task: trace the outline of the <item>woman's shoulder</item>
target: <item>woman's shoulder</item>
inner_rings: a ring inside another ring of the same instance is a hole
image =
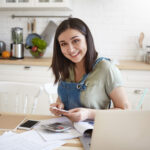
[[[102,69],[106,70],[110,68],[114,65],[111,60],[108,60],[104,59],[100,61],[95,65],[95,69]]]

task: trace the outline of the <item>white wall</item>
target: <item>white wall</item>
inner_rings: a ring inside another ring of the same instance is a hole
[[[73,9],[72,13],[74,17],[78,17],[82,19],[87,23],[93,34],[94,39],[97,51],[102,55],[116,59],[135,59],[136,55],[138,51],[138,39],[140,32],[144,32],[145,36],[144,42],[144,46],[150,44],[150,1],[148,0],[72,0],[73,5]],[[17,19],[11,19],[10,15],[13,14],[26,14],[24,15],[31,14],[29,15],[38,14],[52,15],[55,14],[68,14],[71,12],[59,12],[37,11],[39,12],[31,11],[22,11],[24,12],[18,11],[0,11],[0,40],[3,40],[7,42],[7,47],[9,50],[9,44],[11,41],[11,35],[10,33],[11,27],[19,26],[24,28],[24,39],[27,35],[27,25],[28,18]],[[37,18],[37,32],[40,34],[44,29],[50,19],[42,18]],[[51,48],[48,48],[45,57],[51,56]],[[61,19],[57,19],[56,22],[60,22]],[[26,50],[26,55],[30,55],[27,52]],[[56,19],[51,19],[54,20]]]

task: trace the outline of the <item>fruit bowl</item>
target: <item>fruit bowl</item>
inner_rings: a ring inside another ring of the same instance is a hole
[[[34,48],[33,46],[31,50],[30,48],[30,52],[33,57],[38,58],[42,57],[44,54],[46,49],[39,49],[38,47],[34,46]]]
[[[34,37],[34,39],[33,37],[31,42],[33,43],[29,45],[26,44],[26,48],[30,50],[31,55],[36,58],[39,58],[43,56],[45,52],[47,45],[46,41],[38,37]]]

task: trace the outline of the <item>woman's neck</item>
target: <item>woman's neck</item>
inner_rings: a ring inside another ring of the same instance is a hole
[[[83,76],[86,72],[85,73],[85,68],[84,61],[82,61],[78,63],[75,65],[75,82],[79,82],[82,78]]]

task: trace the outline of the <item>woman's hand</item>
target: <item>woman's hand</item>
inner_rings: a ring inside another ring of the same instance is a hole
[[[55,115],[58,116],[62,114],[59,110],[53,109],[51,107],[55,107],[60,109],[64,109],[64,104],[61,102],[57,102],[50,105],[50,111]]]
[[[82,121],[88,119],[94,119],[95,115],[95,110],[94,109],[80,108],[76,108],[69,110],[69,112],[63,112],[62,114],[67,117],[74,122]]]

